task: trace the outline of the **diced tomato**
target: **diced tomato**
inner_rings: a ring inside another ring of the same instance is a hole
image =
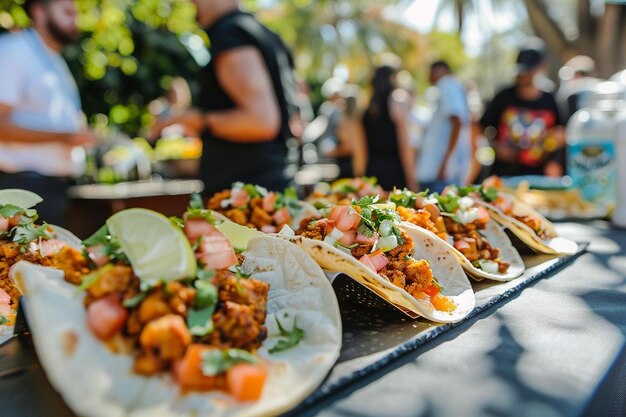
[[[454,248],[461,252],[468,250],[470,247],[469,243],[463,240],[458,240],[454,242]]]
[[[228,239],[220,233],[216,231],[211,235],[204,238],[196,254],[196,256],[205,267],[209,269],[223,269],[236,264],[237,260],[234,250]]]
[[[346,205],[336,205],[331,208],[328,219],[337,222],[349,211],[350,207]]]
[[[241,363],[230,368],[226,373],[226,385],[228,393],[239,401],[254,401],[260,399],[263,390],[267,375],[266,371],[262,366],[253,364]]]
[[[424,208],[425,204],[425,198],[422,196],[417,196],[415,199],[414,209],[420,209]]]
[[[9,295],[6,291],[1,288],[0,289],[0,304],[10,304],[11,299]]]
[[[357,234],[356,239],[356,243],[367,245],[373,245],[376,241],[378,239],[378,235],[374,234],[370,237],[368,237],[362,234]]]
[[[432,297],[440,293],[440,291],[438,287],[434,285],[431,284],[422,291]]]
[[[274,226],[270,225],[265,225],[261,227],[261,231],[265,233],[275,233],[277,230],[278,229]]]
[[[87,324],[96,337],[102,340],[107,340],[111,338],[122,329],[128,315],[127,309],[123,307],[117,294],[111,294],[91,303],[87,308]]]
[[[352,229],[357,227],[361,220],[360,214],[356,213],[346,213],[339,219],[337,221],[336,227],[340,230],[344,232]]]
[[[22,219],[21,220],[21,215],[17,214],[9,218],[9,227],[11,228],[16,226],[19,225]]]
[[[263,199],[263,208],[266,212],[271,213],[275,210],[275,204],[277,199],[277,195],[273,192],[269,192]]]
[[[367,268],[375,272],[377,272],[375,267],[371,260],[367,254],[364,254],[359,260],[359,262],[363,263]]]
[[[7,219],[0,215],[0,232],[5,232],[9,230],[9,219]]]
[[[49,240],[42,240],[39,245],[40,253],[45,257],[52,257],[58,253],[63,247],[68,245],[66,243],[55,239]]]
[[[345,231],[343,235],[339,240],[340,243],[345,246],[350,246],[355,243],[357,233],[356,230],[347,230],[349,231]]]
[[[99,268],[107,264],[110,259],[106,252],[104,245],[101,244],[92,246],[86,248],[89,257],[95,265]]]
[[[272,217],[276,224],[278,225],[289,224],[291,221],[291,216],[287,207],[283,207],[275,213]]]
[[[426,210],[430,215],[431,220],[434,222],[441,216],[441,213],[438,207],[434,204],[427,204],[424,206],[424,210]]]
[[[483,181],[482,185],[486,188],[493,188],[500,189],[504,186],[500,177],[494,175],[487,178]]]
[[[215,349],[215,348],[199,344],[192,344],[187,349],[184,358],[174,363],[173,368],[174,377],[183,389],[190,390],[207,391],[216,389],[218,380],[217,376],[207,376],[202,373],[202,355],[206,352]]]
[[[249,196],[246,190],[244,189],[232,189],[231,192],[232,206],[236,207],[240,207],[245,205],[247,204],[249,200]]]
[[[490,219],[489,213],[488,212],[484,207],[480,206],[477,207],[477,221],[480,223],[487,223]]]
[[[185,234],[190,241],[193,242],[197,241],[201,236],[211,235],[216,229],[208,220],[199,218],[195,218],[191,219],[185,219],[184,230]]]
[[[440,294],[438,294],[430,298],[431,303],[436,310],[441,311],[450,312],[456,310],[456,305],[452,299],[448,297],[444,296]]]
[[[378,249],[378,250],[371,254],[367,255],[370,259],[373,265],[376,272],[380,271],[383,268],[387,265],[389,261],[383,253],[381,249]]]

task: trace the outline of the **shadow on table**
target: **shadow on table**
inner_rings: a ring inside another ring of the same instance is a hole
[[[499,336],[504,342],[486,354],[495,361],[495,368],[499,369],[498,363],[516,363],[524,352],[523,348],[514,338],[502,319],[497,313],[497,309],[520,296],[520,291],[480,313],[472,319],[459,325],[413,351],[407,353],[396,360],[374,371],[367,376],[341,389],[334,394],[321,400],[313,405],[309,405],[303,409],[299,407],[283,416],[314,416],[338,401],[346,398],[355,392],[383,377],[387,374],[399,368],[415,361],[417,357],[445,343],[455,339],[478,321],[493,315],[500,320]],[[505,373],[500,374],[496,372],[495,376],[499,377],[503,382],[512,385],[514,390],[526,393],[519,399],[520,407],[524,408],[524,401],[529,398],[538,399],[547,406],[543,408],[557,409],[564,406],[563,400],[548,396],[526,385],[516,373],[511,374]],[[426,417],[435,416],[434,405],[426,403],[419,417]],[[501,415],[498,410],[484,409],[484,415]],[[501,356],[503,345],[506,349],[507,355]],[[529,287],[535,286],[536,282],[532,282]],[[348,417],[351,413],[342,413]],[[571,264],[564,269],[570,268]]]

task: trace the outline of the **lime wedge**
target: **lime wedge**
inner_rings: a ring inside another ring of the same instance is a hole
[[[38,195],[30,191],[19,189],[4,189],[0,191],[0,206],[9,205],[14,205],[23,209],[28,209],[34,206],[43,201],[43,199]]]
[[[108,219],[106,223],[112,236],[116,237],[119,241],[123,252],[127,255],[135,273],[142,281],[149,285],[155,284],[161,281],[173,281],[194,276],[196,271],[196,260],[189,243],[183,232],[173,225],[168,218],[156,212],[145,209],[134,208],[125,210],[117,213]]]
[[[265,234],[255,229],[240,225],[231,221],[226,220],[221,223],[216,224],[216,228],[228,238],[232,246],[237,249],[246,249],[250,240],[255,237],[264,235]]]

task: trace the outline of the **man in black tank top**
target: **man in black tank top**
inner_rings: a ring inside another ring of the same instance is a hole
[[[285,141],[290,137],[289,120],[291,115],[296,114],[298,89],[291,55],[280,38],[264,26],[253,16],[240,10],[238,0],[195,0],[198,23],[204,27],[211,41],[211,61],[199,74],[201,89],[196,108],[166,124],[183,123],[201,134],[204,146],[200,169],[200,177],[205,183],[205,196],[227,188],[235,181],[256,183],[272,190],[281,190],[288,184],[284,174],[287,150]]]

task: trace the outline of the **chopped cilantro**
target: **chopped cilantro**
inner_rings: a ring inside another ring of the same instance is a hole
[[[145,299],[147,295],[147,292],[141,292],[136,295],[123,301],[123,306],[128,308],[132,308],[135,307]]]
[[[415,193],[405,188],[404,190],[394,192],[390,195],[389,200],[398,206],[413,208],[415,208],[415,204],[418,197],[424,197],[428,194],[428,190],[419,193]]]
[[[247,351],[241,349],[231,348],[232,349],[223,350],[215,349],[204,352],[202,356],[202,373],[206,376],[215,376],[225,372],[227,370],[237,364],[242,363],[249,363],[253,364],[257,363],[257,358]]]
[[[112,262],[121,262],[129,266],[130,263],[125,253],[121,249],[120,244],[116,237],[111,236],[107,226],[104,225],[90,237],[84,240],[83,241],[83,246],[88,247],[102,245],[104,248],[106,255],[110,258]]]
[[[479,191],[481,196],[484,200],[488,202],[492,202],[498,199],[499,193],[497,189],[495,188],[490,188],[480,187]]]
[[[187,318],[187,324],[192,335],[197,336],[204,336],[212,332],[214,328],[213,325],[212,316],[217,306],[218,300],[218,292],[217,287],[205,280],[196,280],[194,285],[197,290],[195,300],[195,308],[189,310]]]
[[[454,195],[446,195],[444,196],[440,195],[436,195],[436,196],[440,210],[445,213],[452,213],[456,211],[459,207],[459,197]]]
[[[215,275],[215,270],[211,269],[206,269],[198,268],[196,275],[197,278],[201,280],[208,280],[214,277]]]
[[[211,211],[206,209],[198,209],[188,208],[184,215],[185,219],[203,219],[208,221],[214,225],[215,221],[212,216]]]
[[[110,234],[107,226],[104,225],[99,229],[90,237],[84,240],[83,241],[83,245],[87,247],[94,246],[101,244],[107,244],[110,239]]]
[[[195,192],[191,194],[189,205],[189,209],[199,210],[203,210],[205,208],[204,205],[201,195]]]
[[[361,207],[366,207],[371,205],[377,203],[379,199],[380,198],[376,195],[377,196],[366,196],[356,201],[353,201],[351,205]]]
[[[51,237],[48,231],[48,225],[44,223],[43,225],[37,226],[32,223],[26,224],[21,224],[15,227],[13,233],[13,237],[12,241],[19,244],[23,244],[29,242],[35,241],[41,238],[44,239],[50,239]]]
[[[20,207],[14,205],[8,204],[7,205],[1,206],[0,209],[0,216],[1,216],[7,219],[24,212],[25,210]]]
[[[296,318],[294,320],[293,327],[291,331],[286,330],[279,321],[277,316],[275,316],[276,323],[279,329],[280,335],[283,339],[279,340],[273,347],[269,349],[269,353],[275,353],[284,351],[289,349],[295,346],[304,339],[305,333],[303,329],[297,327]]]
[[[9,319],[8,318],[4,316],[0,316],[0,325],[4,325],[8,323],[9,323]]]

